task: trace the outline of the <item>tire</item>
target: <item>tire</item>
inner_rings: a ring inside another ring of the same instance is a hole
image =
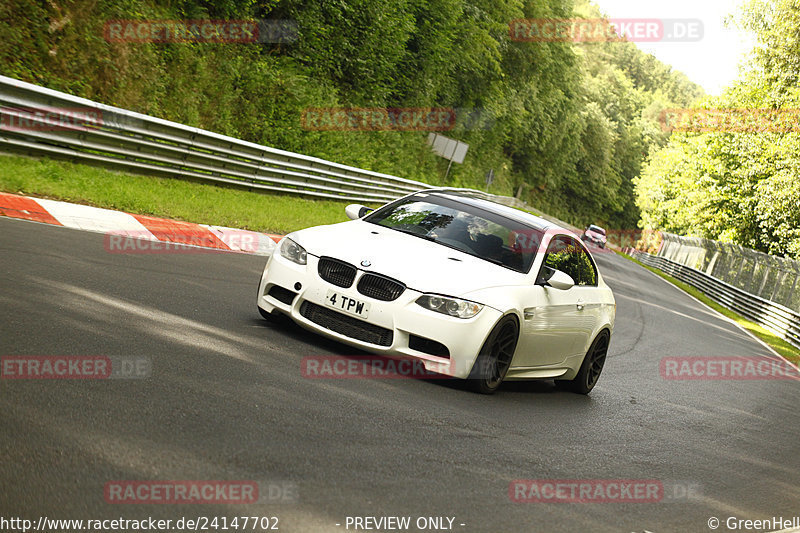
[[[510,366],[519,337],[519,327],[516,319],[512,314],[504,317],[495,325],[484,344],[474,364],[468,380],[469,387],[476,392],[484,394],[493,394],[498,388],[505,377]]]
[[[589,393],[595,386],[601,374],[607,354],[610,340],[610,336],[608,332],[603,330],[595,339],[587,352],[577,376],[572,380],[555,380],[555,383],[558,388],[585,395]]]
[[[259,312],[262,317],[263,318],[268,321],[273,322],[275,321],[275,317],[270,313],[257,306],[257,308]]]

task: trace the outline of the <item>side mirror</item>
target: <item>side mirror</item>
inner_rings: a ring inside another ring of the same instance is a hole
[[[568,290],[572,288],[575,284],[574,280],[567,274],[559,270],[555,270],[553,274],[547,282],[548,285],[556,289],[561,290]]]
[[[537,282],[538,285],[549,286],[559,290],[568,290],[575,285],[574,280],[567,274],[561,271],[553,269],[549,267],[544,267],[540,276]]]
[[[360,219],[373,210],[365,206],[358,204],[351,204],[345,207],[345,211],[346,215],[352,220]]]

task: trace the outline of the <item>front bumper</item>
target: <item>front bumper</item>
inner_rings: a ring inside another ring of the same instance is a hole
[[[601,239],[596,238],[586,235],[585,234],[582,238],[583,242],[588,242],[599,247],[605,247],[606,243],[606,241]]]
[[[317,274],[318,258],[309,254],[306,265],[299,265],[284,258],[277,251],[268,260],[260,282],[257,305],[269,314],[276,311],[289,316],[300,326],[325,336],[369,352],[392,356],[411,357],[421,361],[428,371],[459,378],[467,378],[481,347],[491,330],[502,315],[499,311],[485,306],[474,318],[462,319],[427,310],[414,302],[423,294],[408,287],[396,300],[389,302],[374,299],[357,292],[358,279],[365,272],[359,268],[356,279],[350,288],[343,288],[326,282]],[[326,297],[330,289],[346,297],[369,303],[370,309],[366,321],[327,306]],[[420,344],[419,339],[436,341],[446,347],[449,357],[427,353],[416,348],[428,346],[424,343]]]

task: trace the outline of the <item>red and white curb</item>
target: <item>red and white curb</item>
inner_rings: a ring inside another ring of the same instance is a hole
[[[0,192],[0,215],[106,234],[106,245],[110,251],[118,253],[155,251],[156,246],[136,244],[136,239],[151,243],[170,243],[170,245],[159,245],[163,250],[192,247],[207,248],[270,256],[281,236],[231,228],[171,220],[58,201],[22,196]]]

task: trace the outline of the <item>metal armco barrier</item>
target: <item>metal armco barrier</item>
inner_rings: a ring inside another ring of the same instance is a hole
[[[257,191],[286,193],[318,198],[381,204],[422,189],[432,188],[429,184],[357,168],[249,142],[92,101],[0,75],[0,151],[13,154],[57,158],[135,173],[204,181],[243,187]],[[525,204],[518,199],[475,191],[486,198],[509,206],[525,208]]]
[[[735,244],[701,238],[681,236],[661,231],[663,241],[657,255],[696,269],[749,293],[777,303],[796,311],[800,311],[800,262],[789,258],[770,255]]]
[[[9,153],[65,159],[132,172],[242,186],[256,190],[290,193],[312,197],[374,203],[382,203],[430,186],[424,183],[360,169],[253,143],[95,102],[0,75],[0,150]]]
[[[694,268],[686,266],[666,258],[652,255],[636,250],[631,250],[630,255],[645,265],[659,269],[673,277],[698,289],[720,304],[759,324],[782,338],[794,346],[800,348],[800,314],[784,306],[749,293]]]

